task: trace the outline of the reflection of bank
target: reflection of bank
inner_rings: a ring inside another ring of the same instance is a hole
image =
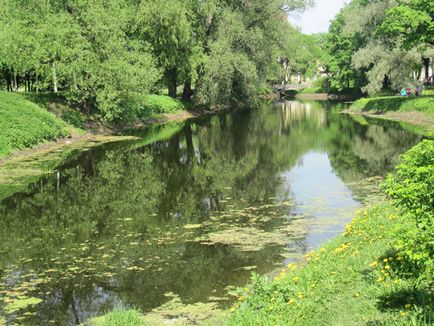
[[[327,119],[326,111],[322,108],[315,107],[314,103],[295,101],[289,101],[284,101],[275,105],[281,110],[282,124],[284,129],[297,123],[309,121],[309,123],[314,125],[315,127],[320,128],[325,127]]]

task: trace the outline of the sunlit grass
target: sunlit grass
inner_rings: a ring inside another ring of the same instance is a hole
[[[39,143],[67,136],[69,132],[67,124],[50,113],[33,103],[28,101],[21,95],[10,93],[0,92],[0,156],[7,155],[13,151],[31,147]]]
[[[425,113],[428,117],[434,117],[434,98],[429,96],[415,97],[408,97],[391,96],[387,97],[367,98],[358,100],[352,104],[351,110],[356,111],[369,112],[376,113],[399,112],[412,112],[416,111]]]
[[[407,271],[411,268],[404,257],[394,246],[396,239],[407,232],[411,232],[416,228],[399,211],[388,204],[383,204],[373,208],[361,211],[343,235],[327,244],[317,251],[306,254],[306,263],[299,265],[291,264],[272,280],[255,276],[252,287],[241,291],[238,303],[232,307],[227,325],[359,325],[372,324],[403,325],[429,325],[433,320],[433,294],[429,287],[429,280],[422,280]]]
[[[89,322],[89,325],[94,326],[140,326],[145,325],[142,314],[137,310],[133,309],[127,310],[117,308],[105,315],[94,319]]]

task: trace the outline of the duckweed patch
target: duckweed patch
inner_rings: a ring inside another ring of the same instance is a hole
[[[221,319],[223,315],[223,311],[218,308],[218,304],[213,302],[207,303],[184,304],[178,296],[177,296],[165,304],[155,309],[151,313],[144,315],[144,321],[149,325],[162,325],[166,324],[175,325],[202,325],[205,323],[212,324],[213,322]]]
[[[288,242],[288,238],[282,233],[278,232],[268,232],[255,228],[246,227],[242,228],[235,228],[219,231],[209,233],[201,238],[197,238],[196,240],[203,244],[208,245],[222,244],[231,245],[242,251],[259,251],[264,249],[268,245],[284,245]]]
[[[27,308],[30,306],[34,306],[44,301],[43,300],[39,298],[33,297],[28,298],[24,297],[20,297],[22,298],[18,298],[11,300],[6,304],[5,311],[9,314],[13,313],[19,310]]]

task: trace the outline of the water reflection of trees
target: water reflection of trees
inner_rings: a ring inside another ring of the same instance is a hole
[[[314,103],[287,102],[274,107],[211,117],[157,131],[164,136],[147,135],[147,139],[166,139],[158,142],[137,141],[104,151],[92,151],[84,155],[76,164],[68,165],[61,171],[59,180],[52,176],[32,187],[28,194],[18,194],[0,203],[0,277],[11,276],[10,268],[23,274],[31,270],[39,272],[49,269],[62,270],[42,287],[46,301],[41,306],[45,318],[55,318],[62,323],[68,320],[81,320],[90,313],[80,302],[99,302],[96,298],[104,293],[107,300],[101,300],[98,307],[87,306],[90,311],[122,300],[148,309],[165,302],[164,292],[173,291],[190,300],[204,300],[217,283],[222,288],[228,284],[238,284],[246,281],[250,273],[232,273],[235,268],[250,265],[259,265],[259,272],[267,271],[279,255],[279,250],[272,248],[253,254],[240,253],[225,246],[206,247],[180,239],[172,239],[170,246],[158,242],[158,237],[172,237],[185,224],[206,222],[213,213],[227,209],[226,197],[230,197],[233,206],[256,205],[271,197],[289,197],[289,189],[282,184],[281,174],[294,166],[306,152],[316,150],[328,152],[334,171],[345,181],[352,182],[368,176],[381,175],[395,164],[398,156],[417,141],[416,137],[389,125],[366,125],[355,122],[351,117],[339,114],[332,105],[325,111],[322,105]],[[88,276],[68,271],[68,267],[75,266],[72,262],[83,257],[93,260],[81,266]],[[151,266],[142,274],[120,268],[123,264],[130,266]],[[163,261],[146,263],[142,257],[166,257]],[[103,273],[116,273],[115,282]],[[136,247],[130,245],[133,241],[140,244]],[[194,290],[189,284],[197,284]],[[84,243],[87,249],[82,251]]]

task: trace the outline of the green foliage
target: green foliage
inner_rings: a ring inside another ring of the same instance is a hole
[[[69,136],[69,130],[66,124],[52,114],[47,112],[36,105],[26,100],[21,95],[0,92],[0,155],[6,155],[12,152],[12,151],[31,147],[41,142],[52,140],[59,138]]]
[[[323,47],[327,53],[326,58],[326,69],[330,74],[330,86],[339,90],[345,87],[359,87],[364,93],[375,94],[387,89],[398,90],[404,86],[409,86],[413,81],[413,71],[420,71],[424,58],[432,57],[432,35],[434,30],[432,1],[422,0],[399,1],[389,0],[374,1],[354,0],[343,9],[332,22],[327,38]]]
[[[434,31],[434,6],[431,0],[412,0],[408,1],[400,1],[399,5],[389,10],[383,23],[378,28],[377,33],[390,38],[401,38],[403,47],[408,49],[422,45],[434,45],[434,41],[433,37]]]
[[[61,117],[62,119],[63,120],[69,124],[74,126],[74,127],[82,129],[84,126],[85,119],[81,113],[75,110],[71,109],[63,112]]]
[[[90,325],[97,326],[141,326],[145,325],[143,318],[140,312],[136,310],[132,309],[128,310],[118,308],[107,314],[103,316],[94,319],[90,321]]]
[[[136,115],[137,117],[142,118],[148,117],[154,115],[154,114],[171,113],[177,112],[185,109],[183,103],[171,97],[163,95],[147,95],[143,100],[142,104],[138,109]]]
[[[229,106],[234,103],[250,106],[254,105],[264,83],[268,80],[277,80],[281,71],[279,59],[286,55],[290,60],[297,51],[297,59],[291,61],[293,68],[300,71],[307,70],[317,48],[313,37],[304,36],[290,27],[282,16],[295,10],[301,10],[313,2],[309,0],[236,1],[214,0],[207,1],[191,0],[186,1],[176,0],[169,3],[163,0],[125,1],[118,0],[94,1],[76,0],[67,2],[57,1],[26,1],[0,0],[0,44],[5,45],[0,48],[0,78],[9,90],[44,91],[61,91],[69,99],[81,105],[86,111],[97,110],[105,119],[110,121],[131,120],[142,105],[144,97],[151,93],[160,93],[162,87],[167,86],[170,97],[176,97],[178,85],[184,85],[183,100],[191,100],[193,86],[197,89],[197,103],[208,106]]]
[[[393,200],[396,205],[404,209],[407,214],[406,216],[414,221],[418,228],[418,232],[409,233],[401,244],[406,255],[417,263],[423,269],[427,269],[429,273],[433,273],[434,259],[434,181],[434,141],[430,140],[425,140],[419,144],[402,156],[402,163],[398,165],[394,174],[389,174],[385,181],[384,186],[385,191]]]

